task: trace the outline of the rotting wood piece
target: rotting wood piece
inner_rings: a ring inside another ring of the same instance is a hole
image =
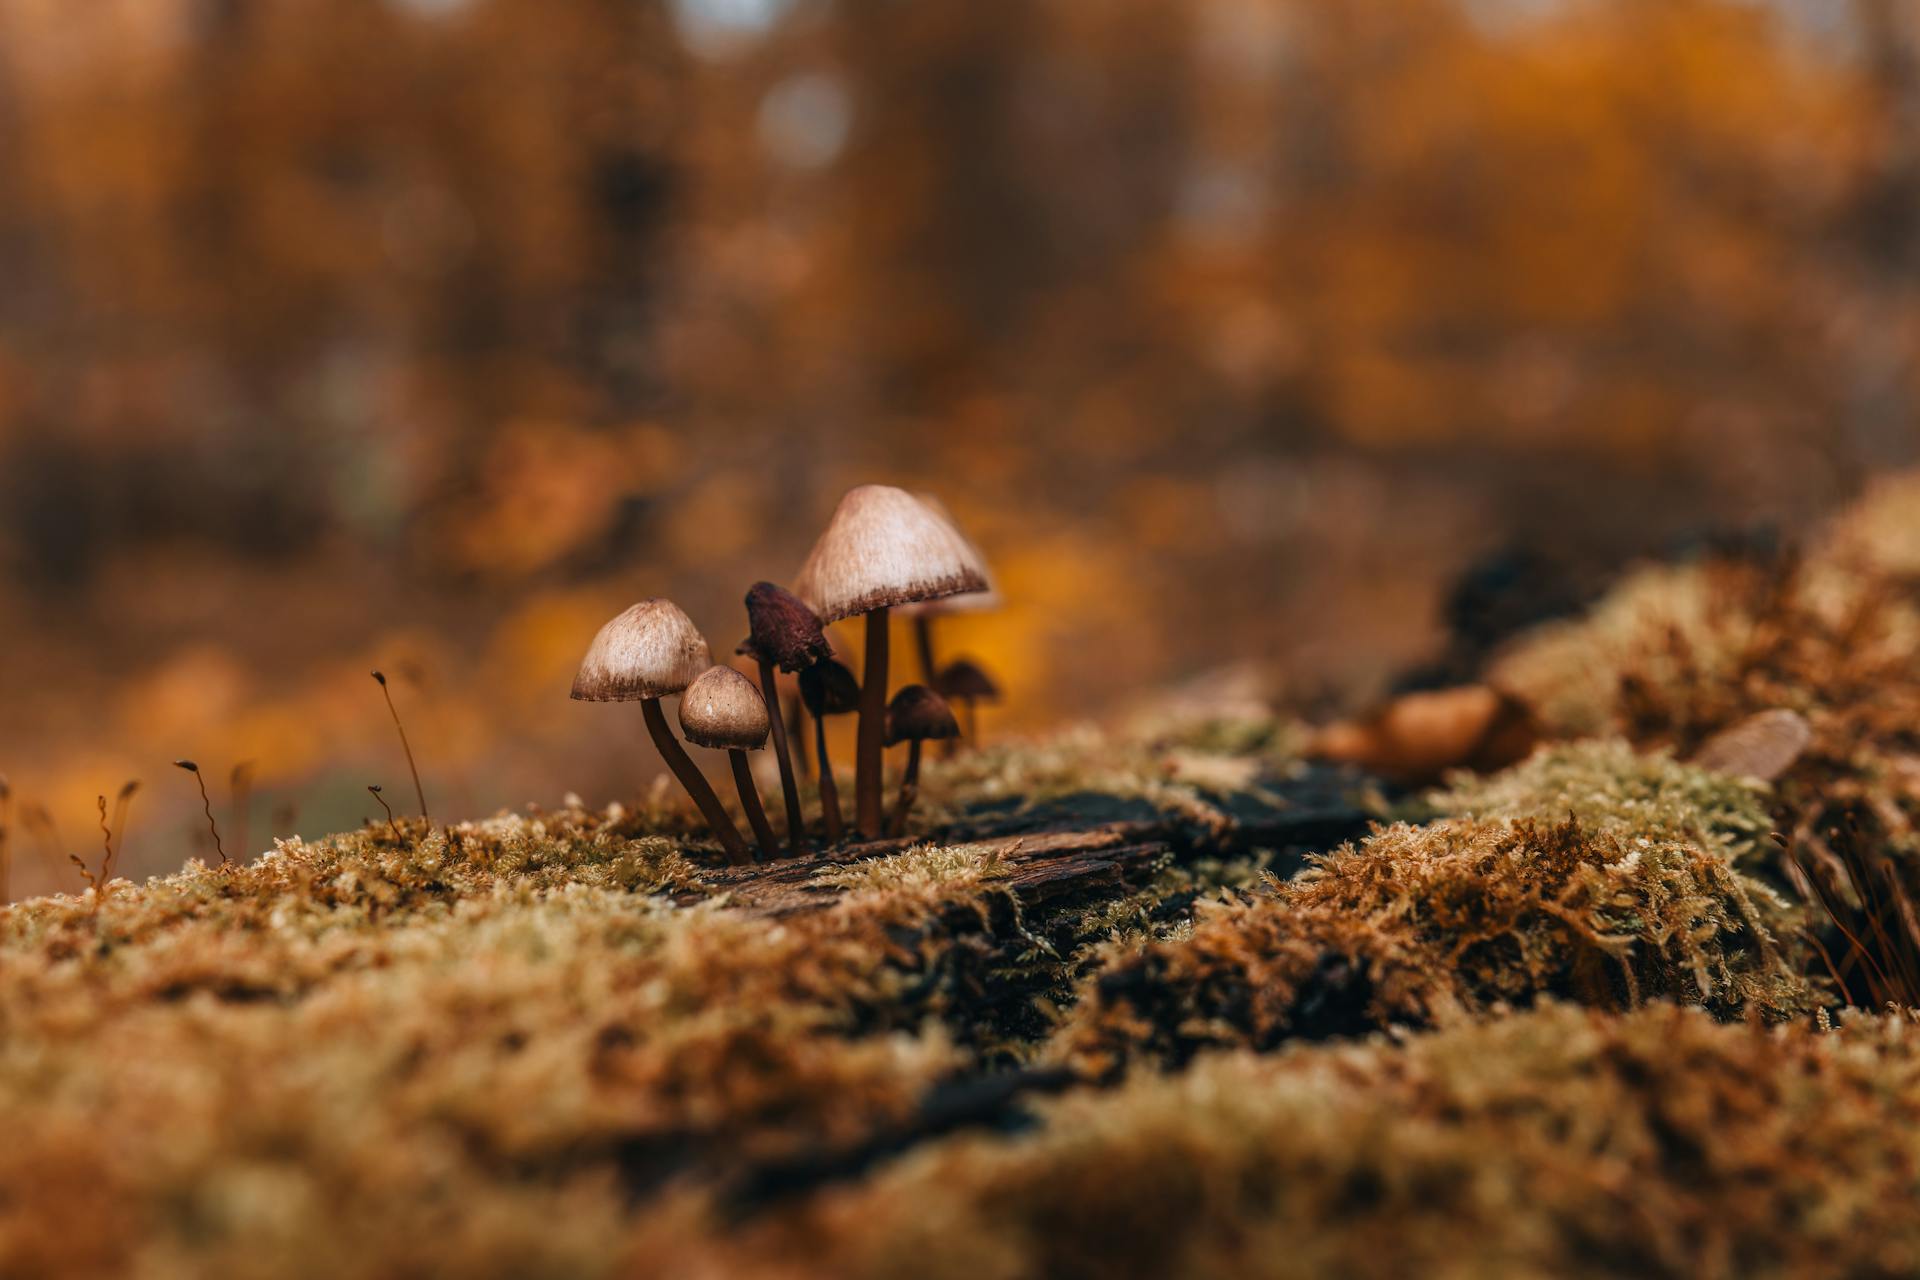
[[[1176,853],[1172,844],[1126,823],[1109,827],[980,840],[959,846],[999,855],[1004,873],[987,882],[997,891],[1009,892],[1024,905],[1053,901],[1078,893],[1142,883]],[[829,850],[758,867],[712,869],[707,878],[709,891],[725,893],[734,908],[775,917],[826,909],[841,899],[841,887],[817,879],[821,872],[903,852],[927,841],[895,840]]]

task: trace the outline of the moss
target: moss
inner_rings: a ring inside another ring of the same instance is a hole
[[[1741,622],[1715,610],[1745,571],[1708,564],[1649,566],[1630,573],[1583,618],[1545,623],[1496,656],[1487,675],[1492,685],[1521,699],[1544,728],[1570,738],[1620,731],[1619,703],[1623,678],[1628,673],[1652,686],[1673,687],[1698,679],[1723,680],[1736,667]]]
[[[1020,1138],[968,1137],[927,1149],[866,1184],[798,1206],[743,1235],[681,1237],[662,1265],[698,1259],[723,1274],[1002,1278],[1035,1277],[1577,1276],[1798,1277],[1911,1274],[1920,1264],[1920,1220],[1911,1212],[1920,1134],[1920,1029],[1902,1018],[1860,1019],[1838,1032],[1722,1025],[1699,1013],[1659,1005],[1620,1017],[1554,1006],[1394,1044],[1374,1041],[1264,1055],[1210,1054],[1179,1075],[1139,1074],[1111,1092],[1079,1091],[1041,1107],[1042,1126]]]
[[[879,892],[919,897],[949,895],[957,890],[972,890],[1007,874],[997,846],[974,845],[956,846],[925,845],[894,855],[825,868],[814,876],[816,883],[857,893]]]
[[[1457,817],[1556,820],[1570,817],[1586,829],[1628,840],[1646,836],[1690,842],[1716,850],[1734,862],[1753,861],[1773,824],[1767,809],[1768,789],[1761,784],[1730,778],[1676,762],[1668,751],[1638,752],[1619,738],[1548,745],[1521,765],[1492,776],[1461,775],[1429,799],[1435,811]]]
[[[1211,1046],[1273,1047],[1289,1039],[1354,1034],[1391,1025],[1435,1026],[1556,995],[1614,1009],[1632,1008],[1656,995],[1700,1003],[1725,1016],[1751,1011],[1774,1019],[1805,1011],[1813,1004],[1793,944],[1793,916],[1770,891],[1740,875],[1716,849],[1655,834],[1627,838],[1577,823],[1497,820],[1392,826],[1318,860],[1296,879],[1205,907],[1187,934],[1116,953],[1094,977],[1059,1039],[1056,1051],[1098,1073],[1141,1053],[1176,1064]]]
[[[615,1265],[608,1248],[627,1197],[660,1183],[851,1141],[900,1119],[966,1059],[939,1021],[971,971],[1001,954],[980,921],[962,928],[942,913],[972,898],[982,878],[864,874],[831,908],[776,922],[726,905],[668,840],[625,833],[617,815],[573,813],[479,824],[406,842],[380,828],[312,845],[290,842],[251,868],[202,869],[90,899],[39,899],[0,914],[0,1090],[7,1136],[0,1164],[0,1274],[77,1271],[58,1234],[77,1212],[58,1200],[113,1207],[87,1228],[87,1247],[102,1273],[122,1273],[170,1256],[241,1273],[306,1260],[316,1275],[340,1262],[343,1223],[362,1235],[354,1248],[385,1267],[513,1272],[518,1257],[573,1275]]]
[[[1685,757],[1714,734],[1758,712],[1781,708],[1802,714],[1811,727],[1812,743],[1773,789],[1772,816],[1804,860],[1837,866],[1828,835],[1834,828],[1857,824],[1875,849],[1900,862],[1910,892],[1920,888],[1920,606],[1916,604],[1909,495],[1920,481],[1907,477],[1842,517],[1803,554],[1766,565],[1706,565],[1662,572],[1660,591],[1650,593],[1646,577],[1624,583],[1587,618],[1524,636],[1499,664],[1495,674],[1536,708],[1548,730],[1570,737],[1601,730],[1622,735],[1641,748],[1666,747]],[[1776,876],[1789,879],[1795,873],[1774,853]]]
[[[1294,1091],[1289,1072],[1393,1080],[1398,1049],[1384,1042],[1293,1053],[1299,1040],[1438,1026],[1406,1048],[1459,1041],[1479,1018],[1558,997],[1628,1011],[1662,995],[1771,1019],[1807,1007],[1782,908],[1741,874],[1762,792],[1604,744],[1550,755],[1437,800],[1461,816],[1386,829],[1278,884],[1263,853],[1202,854],[1199,839],[1055,895],[1029,892],[1015,845],[926,843],[864,862],[726,870],[676,813],[578,806],[433,830],[404,820],[312,843],[288,842],[251,867],[203,868],[94,897],[34,900],[0,913],[0,1275],[627,1274],[668,1264],[806,1270],[819,1245],[823,1275],[887,1268],[924,1245],[1024,1274],[1072,1274],[1073,1265],[1026,1232],[1098,1233],[1096,1216],[1155,1193],[1120,1181],[1158,1176],[1177,1206],[1199,1186],[1237,1187],[1257,1153],[1229,1145],[1211,1121],[1173,1137],[1185,1080],[1132,1080],[1118,1093],[1074,1089],[1026,1151],[1058,1151],[1082,1116],[1099,1125],[1083,1155],[1033,1164],[1090,1185],[1036,1190],[1033,1220],[967,1172],[997,1146],[942,1136],[924,1118],[999,1067],[1057,1058],[1100,1073],[1122,1062],[1193,1063],[1192,1087]],[[932,773],[952,813],[1103,786],[1183,815],[1230,806],[1285,777],[1286,733],[1237,727],[1008,745]],[[755,1171],[879,1150],[903,1132],[925,1151],[894,1173],[864,1174],[745,1227],[709,1217]],[[1221,1238],[1267,1230],[1269,1209],[1237,1189],[1180,1226],[1144,1202],[1138,1263],[1211,1266]],[[950,1152],[954,1186],[916,1227],[888,1196]],[[1360,1152],[1392,1112],[1392,1089],[1368,1083],[1336,1115]],[[1306,1231],[1292,1256],[1340,1261],[1346,1238]],[[1201,1049],[1278,1048],[1275,1059],[1216,1068]],[[978,1213],[998,1224],[988,1238],[945,1239],[946,1220],[980,1231]],[[835,1216],[841,1202],[875,1213],[871,1234]],[[1371,1167],[1335,1204],[1378,1196]],[[1170,1162],[1153,1172],[1133,1147],[1158,1142]],[[1105,1261],[1105,1237],[1058,1245]],[[1102,1200],[1102,1142],[1112,1163],[1114,1200]],[[1305,1094],[1249,1124],[1281,1124]]]

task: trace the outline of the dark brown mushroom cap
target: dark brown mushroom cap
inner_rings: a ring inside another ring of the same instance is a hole
[[[802,671],[799,676],[800,693],[809,713],[817,718],[849,713],[859,709],[860,685],[850,669],[836,660],[826,659]]]
[[[966,658],[960,658],[950,663],[937,674],[935,685],[939,692],[948,699],[964,699],[993,702],[999,699],[1001,691],[998,685],[980,665]]]
[[[910,741],[955,738],[960,736],[959,726],[946,700],[925,685],[911,684],[900,689],[889,703],[886,721],[886,740],[889,745]]]
[[[770,730],[770,719],[763,697],[754,682],[732,667],[712,666],[702,673],[683,690],[678,716],[686,740],[702,747],[730,750],[756,750],[764,745]]]
[[[686,614],[670,601],[654,597],[635,604],[602,627],[594,639],[574,681],[571,694],[574,699],[592,701],[624,701],[653,699],[681,691],[711,664],[707,644]]]
[[[746,595],[745,602],[750,622],[750,632],[742,650],[757,659],[763,658],[789,673],[796,673],[832,656],[832,647],[824,635],[821,620],[803,600],[775,584],[763,581],[755,584]]]

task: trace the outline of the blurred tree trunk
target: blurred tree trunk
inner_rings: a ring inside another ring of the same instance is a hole
[[[1917,453],[1908,372],[1912,361],[1905,321],[1915,303],[1920,277],[1920,14],[1908,0],[1855,0],[1868,95],[1879,147],[1858,197],[1853,238],[1863,267],[1862,298],[1865,320],[1852,335],[1847,403],[1847,430],[1855,461],[1862,470],[1912,463]]]

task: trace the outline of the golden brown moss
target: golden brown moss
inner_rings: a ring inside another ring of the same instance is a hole
[[[1215,1046],[1272,1047],[1288,1039],[1350,1034],[1391,1025],[1435,1026],[1553,995],[1620,1010],[1660,995],[1702,1004],[1726,1016],[1749,1010],[1776,1018],[1810,1008],[1811,994],[1799,974],[1789,913],[1771,892],[1739,875],[1717,850],[1655,834],[1628,838],[1575,823],[1495,820],[1392,826],[1322,858],[1294,880],[1204,907],[1188,934],[1116,954],[1095,977],[1059,1039],[1058,1051],[1098,1072],[1141,1052],[1175,1064]]]
[[[607,816],[574,812],[397,840],[383,828],[312,845],[290,843],[252,868],[194,869],[140,888],[122,884],[103,900],[43,899],[0,912],[0,1275],[84,1273],[249,1271],[248,1256],[327,1272],[342,1260],[341,1232],[361,1232],[354,1249],[389,1273],[410,1267],[498,1274],[606,1269],[624,1200],[663,1183],[852,1142],[907,1115],[930,1086],[965,1064],[939,1019],[970,970],[997,955],[976,912],[946,913],[974,898],[983,876],[853,876],[834,906],[778,922],[727,907],[665,839],[624,835]],[[79,1254],[61,1244],[78,1216],[89,1221]]]
[[[1207,862],[1190,849],[1073,897],[1021,905],[992,846],[928,846],[795,878],[805,910],[754,911],[671,814],[565,809],[430,831],[417,820],[280,849],[252,867],[204,868],[93,898],[40,899],[0,913],[0,1275],[624,1274],[672,1256],[714,1255],[735,1233],[708,1225],[697,1208],[756,1170],[862,1148],[915,1123],[929,1097],[1002,1064],[1069,1049],[1095,1067],[1144,1050],[1178,1061],[1207,1045],[1256,1045],[1398,1023],[1442,1023],[1559,993],[1616,1009],[1664,992],[1726,1012],[1800,1008],[1806,993],[1780,961],[1778,907],[1729,868],[1750,835],[1752,791],[1597,747],[1593,759],[1508,777],[1463,806],[1478,819],[1389,829],[1286,886],[1261,879],[1258,855]],[[1285,733],[1240,727],[1119,739],[1106,759],[1096,734],[963,759],[947,776],[954,808],[1022,798],[1009,787],[1143,797],[1184,817],[1257,788],[1286,766]],[[1236,1175],[1200,1134],[1164,1176],[1183,1186]],[[902,1256],[879,1234],[834,1245],[854,1270]],[[1571,827],[1555,812],[1586,765],[1621,776],[1571,803],[1583,822]],[[1011,1265],[1030,1259],[1017,1213],[948,1200],[942,1213],[1006,1212]],[[1049,1040],[1077,989],[1092,993],[1056,1044]]]
[[[1762,565],[1712,564],[1646,574],[1623,585],[1587,618],[1525,636],[1496,666],[1495,677],[1529,701],[1550,729],[1570,736],[1602,729],[1623,735],[1640,747],[1665,746],[1686,757],[1714,734],[1759,712],[1785,708],[1804,717],[1811,729],[1810,745],[1775,785],[1771,804],[1776,825],[1790,837],[1791,860],[1814,868],[1844,894],[1833,832],[1854,826],[1873,856],[1892,859],[1910,895],[1920,890],[1920,615],[1912,555],[1918,523],[1910,499],[1920,479],[1893,481],[1833,525],[1805,554]],[[1770,849],[1774,877],[1805,883],[1801,870]]]
[[[1150,1277],[1663,1276],[1699,1278],[1897,1275],[1920,1269],[1920,1217],[1911,1212],[1920,1164],[1920,1028],[1902,1018],[1860,1019],[1838,1032],[1718,1024],[1701,1013],[1659,1005],[1620,1017],[1557,1006],[1409,1040],[1298,1048],[1277,1055],[1211,1054],[1180,1075],[1139,1074],[1111,1092],[1079,1091],[1043,1106],[1041,1129],[1018,1138],[968,1137],[926,1149],[868,1183],[797,1206],[746,1233],[702,1238],[680,1221],[665,1262],[699,1259],[724,1274],[998,1280]]]
[[[1678,762],[1666,751],[1640,753],[1619,738],[1547,745],[1518,766],[1490,776],[1460,775],[1429,801],[1439,813],[1460,817],[1577,821],[1583,828],[1628,840],[1644,836],[1658,836],[1712,847],[1734,862],[1754,859],[1773,824],[1766,806],[1770,791],[1764,785],[1721,775]]]

